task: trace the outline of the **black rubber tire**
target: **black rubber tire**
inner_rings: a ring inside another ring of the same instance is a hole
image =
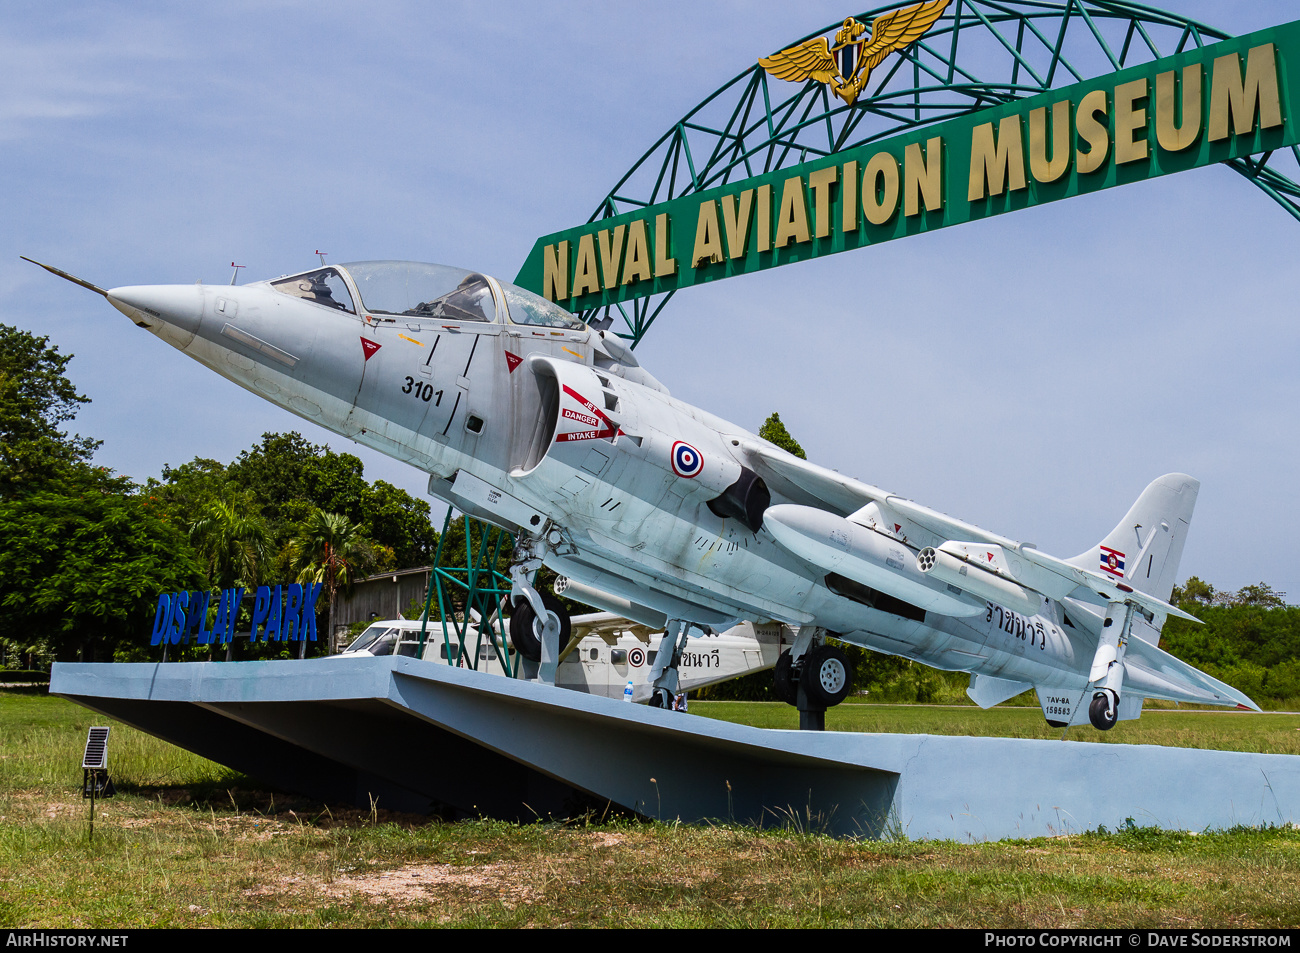
[[[786,650],[780,654],[773,671],[773,693],[777,700],[784,702],[792,706],[797,705],[797,683],[793,675],[792,666],[792,659],[790,651]]]
[[[1089,720],[1095,728],[1102,731],[1107,731],[1114,727],[1117,720],[1117,708],[1112,710],[1109,696],[1104,692],[1098,692],[1094,697],[1089,706]]]
[[[664,689],[653,689],[648,703],[649,707],[667,710],[673,710],[674,697]]]
[[[531,605],[526,599],[520,599],[515,603],[509,626],[511,642],[517,652],[532,661],[541,661],[541,626]],[[559,646],[562,650],[571,638],[571,622],[569,612],[552,593],[544,591],[540,593],[545,608],[556,615],[560,622]]]
[[[816,706],[829,708],[837,705],[845,699],[851,691],[853,671],[845,653],[836,646],[824,645],[812,649],[804,657],[800,681],[808,701]]]

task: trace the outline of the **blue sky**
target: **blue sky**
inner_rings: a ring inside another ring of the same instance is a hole
[[[17,259],[24,253],[105,285],[229,280],[233,258],[249,281],[310,267],[319,248],[333,261],[396,257],[461,265],[512,278],[536,237],[583,221],[608,188],[678,116],[755,59],[854,11],[834,3],[212,3],[8,3],[0,44],[0,320],[37,332],[76,356],[69,375],[91,400],[74,429],[105,441],[96,461],[140,480],[200,455],[227,462],[267,431],[293,430],[364,458],[368,473],[423,494],[421,473],[331,435],[222,380],[130,323],[100,299]],[[815,461],[1065,557],[1102,538],[1152,477],[1181,469],[1204,483],[1182,569],[1227,589],[1265,580],[1300,602],[1300,515],[1293,503],[1300,415],[1297,243],[1300,225],[1237,175],[1214,167],[692,290],[677,296],[637,353],[676,395],[753,430],[775,409]],[[1165,1],[1166,7],[1238,34],[1297,18],[1297,3]]]

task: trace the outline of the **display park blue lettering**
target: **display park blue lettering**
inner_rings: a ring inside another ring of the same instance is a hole
[[[241,587],[219,591],[214,605],[213,593],[208,591],[186,591],[159,594],[150,644],[189,644],[192,636],[197,645],[226,644],[234,639],[240,606],[246,590]],[[259,586],[255,593],[250,637],[252,641],[317,641],[315,607],[324,583],[304,584],[293,583],[286,586]]]

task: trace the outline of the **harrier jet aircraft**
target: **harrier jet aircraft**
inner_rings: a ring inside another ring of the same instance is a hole
[[[1061,559],[790,455],[742,428],[673,398],[621,341],[526,290],[476,272],[409,261],[370,261],[328,266],[242,286],[184,285],[134,286],[105,290],[49,266],[43,267],[102,295],[131,320],[224,377],[321,426],[429,472],[429,493],[466,513],[517,533],[512,579],[512,640],[553,683],[559,647],[567,643],[569,620],[558,599],[530,584],[542,564],[566,577],[589,605],[665,631],[650,679],[660,705],[672,697],[689,632],[721,630],[740,621],[797,625],[800,634],[774,670],[777,694],[791,702],[835,705],[849,692],[846,657],[824,635],[972,676],[968,695],[987,708],[1034,687],[1049,724],[1110,726],[1139,716],[1144,697],[1259,710],[1246,696],[1158,649],[1159,632],[1169,615],[1192,618],[1168,602],[1200,484],[1188,475],[1170,474],[1153,481],[1111,533],[1077,557]]]

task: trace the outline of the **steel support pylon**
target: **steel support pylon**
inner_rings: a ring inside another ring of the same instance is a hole
[[[507,531],[458,513],[448,508],[430,575],[422,621],[419,656],[423,657],[426,643],[430,635],[430,622],[441,623],[442,648],[439,654],[448,664],[475,669],[488,648],[497,655],[507,676],[515,677],[517,660],[510,652],[503,606],[511,592],[511,581],[502,564],[513,551],[513,538]],[[436,594],[437,617],[430,616]]]

